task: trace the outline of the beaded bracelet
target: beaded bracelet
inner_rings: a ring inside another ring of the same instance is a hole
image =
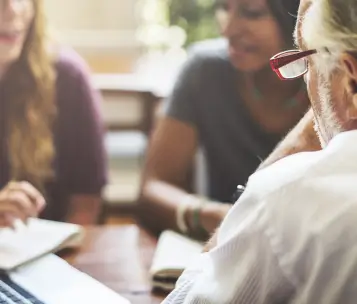
[[[189,228],[187,224],[185,219],[185,215],[190,205],[190,201],[192,200],[192,195],[189,194],[184,197],[184,198],[177,207],[176,212],[176,224],[181,233],[186,234],[188,233],[190,229]]]
[[[199,235],[203,235],[202,236],[207,234],[207,232],[203,226],[201,222],[201,218],[200,214],[203,206],[203,202],[201,202],[201,203],[194,207],[192,211],[192,218],[193,230],[199,234]]]

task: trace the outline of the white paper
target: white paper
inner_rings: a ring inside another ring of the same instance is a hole
[[[73,243],[79,243],[79,238],[83,237],[83,231],[81,227],[77,225],[36,219],[31,219],[26,227],[20,227],[20,229],[12,230],[8,228],[0,229],[0,269],[8,271],[44,255],[48,253],[53,252],[64,247],[76,245]]]
[[[129,301],[89,276],[77,270],[71,266],[65,261],[54,255],[50,254],[35,261],[27,265],[21,267],[11,273],[10,276],[12,280],[40,300],[47,304],[96,304],[100,303],[111,304],[130,304]]]
[[[203,245],[200,243],[172,231],[164,231],[161,235],[159,239],[156,251],[154,256],[153,263],[151,269],[151,275],[157,275],[160,271],[165,276],[165,272],[169,274],[171,272],[175,273],[175,270],[181,272],[195,259],[199,256],[203,249]]]

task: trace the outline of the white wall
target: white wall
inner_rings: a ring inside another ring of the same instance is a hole
[[[98,72],[114,72],[122,66],[126,73],[130,65],[140,56],[141,46],[137,40],[135,34],[140,22],[138,17],[137,6],[138,0],[45,0],[45,6],[49,22],[59,40],[74,47]]]
[[[137,22],[135,15],[135,7],[137,1],[133,0],[52,0],[45,0],[47,12],[52,24],[61,29],[73,30],[71,29],[84,30],[93,29],[100,30],[132,30],[136,28]]]

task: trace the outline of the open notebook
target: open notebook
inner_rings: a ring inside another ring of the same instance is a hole
[[[55,222],[51,221],[36,219],[30,219],[28,225],[14,231],[14,230],[7,228],[0,229],[0,269],[4,271],[10,271],[29,262],[41,257],[46,254],[57,251],[64,248],[71,247],[76,247],[80,245],[84,234],[83,230],[80,226],[72,224]]]
[[[156,250],[150,272],[153,287],[169,291],[173,290],[177,280],[187,266],[198,256],[199,256],[203,249],[203,244],[172,231],[164,231],[160,236]]]

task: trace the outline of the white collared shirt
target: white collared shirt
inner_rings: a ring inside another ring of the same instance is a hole
[[[263,170],[257,172],[250,177],[246,190],[225,218],[219,230],[217,247],[207,253],[202,254],[197,262],[185,271],[179,280],[175,289],[163,303],[168,304],[176,303],[219,304],[237,303],[242,304],[279,303],[330,304],[334,303],[353,304],[357,303],[357,131],[343,132],[334,138],[324,150],[317,152],[306,152],[290,156]]]

